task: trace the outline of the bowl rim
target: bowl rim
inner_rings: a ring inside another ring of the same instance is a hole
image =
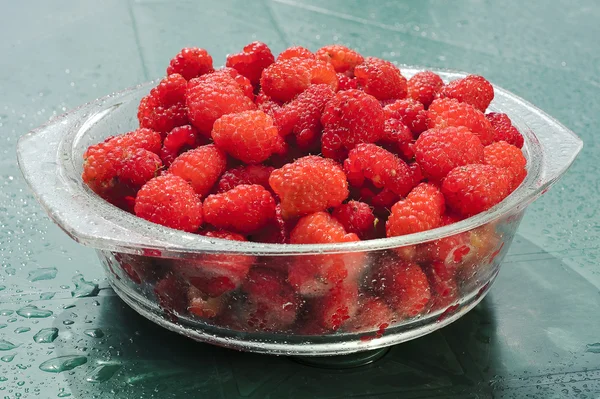
[[[147,221],[110,204],[96,194],[83,183],[80,175],[73,175],[73,167],[67,163],[82,162],[81,158],[73,157],[73,142],[65,142],[68,130],[63,131],[56,149],[57,173],[67,174],[61,178],[79,180],[77,195],[84,195],[89,212],[103,211],[108,213],[96,215],[95,222],[103,220],[131,232],[136,232],[138,237],[136,241],[104,235],[91,234],[70,222],[69,217],[77,217],[54,210],[46,197],[51,194],[39,190],[40,184],[26,166],[27,143],[48,130],[68,122],[79,122],[78,131],[72,138],[78,137],[83,126],[101,111],[109,109],[109,103],[139,93],[155,84],[155,80],[131,87],[84,104],[51,120],[21,137],[18,143],[18,162],[25,178],[52,219],[76,241],[95,248],[113,250],[127,253],[166,257],[188,257],[200,253],[223,253],[278,256],[308,255],[312,254],[358,252],[389,249],[417,244],[461,233],[494,221],[502,216],[517,213],[542,194],[566,172],[582,148],[583,143],[573,132],[533,105],[501,87],[494,85],[495,97],[487,111],[506,112],[525,138],[523,150],[528,161],[528,175],[519,187],[500,203],[486,211],[452,224],[421,232],[401,236],[344,243],[320,244],[276,244],[252,242],[241,242],[210,238],[169,228]],[[443,69],[400,65],[403,75],[409,77],[420,71],[434,71],[446,81],[470,75],[465,72]],[[71,148],[70,157],[66,159],[59,154],[61,148]],[[544,129],[548,137],[538,135],[534,130]],[[90,116],[87,111],[97,111]],[[140,237],[148,237],[145,242]]]

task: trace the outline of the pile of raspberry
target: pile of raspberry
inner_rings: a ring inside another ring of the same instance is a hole
[[[431,71],[419,72],[408,80],[394,63],[374,57],[366,57],[342,45],[328,45],[314,52],[302,47],[290,47],[275,57],[265,43],[254,42],[228,57],[224,67],[215,69],[211,55],[201,48],[185,48],[168,63],[167,76],[140,101],[138,112],[139,128],[89,147],[84,155],[83,182],[107,201],[150,222],[219,240],[249,241],[282,244],[332,244],[412,234],[453,223],[490,209],[514,191],[526,177],[526,160],[522,152],[523,138],[505,113],[485,113],[495,94],[492,86],[484,77],[472,75],[447,83]],[[453,303],[457,296],[460,269],[467,261],[476,262],[498,249],[494,231],[481,229],[429,243],[388,252],[378,256],[355,253],[307,256],[270,262],[246,255],[206,255],[194,262],[174,261],[161,268],[164,272],[156,284],[156,293],[165,310],[189,313],[243,329],[274,331],[292,329],[309,334],[336,331],[367,331]],[[149,273],[127,261],[125,269],[135,282],[143,280]]]

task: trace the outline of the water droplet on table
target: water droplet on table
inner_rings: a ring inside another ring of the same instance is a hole
[[[63,309],[68,309],[73,308],[77,305],[71,304],[67,305],[65,305],[64,304]]]
[[[12,310],[0,310],[0,316],[8,316],[14,313],[14,311]]]
[[[12,354],[10,355],[6,355],[2,357],[0,357],[0,360],[4,362],[10,362],[14,359],[15,355],[16,354]]]
[[[10,342],[5,340],[0,339],[0,351],[5,351],[13,349],[17,347],[17,346]]]
[[[101,329],[97,328],[95,329],[88,329],[84,330],[84,334],[85,334],[93,338],[101,338],[104,336],[104,332]]]
[[[40,299],[43,300],[48,300],[52,299],[55,295],[57,293],[53,292],[45,292],[40,294]]]
[[[54,373],[59,373],[65,371],[71,370],[86,363],[87,363],[87,357],[83,356],[73,355],[67,355],[50,359],[40,364],[39,369],[43,371]]]
[[[31,330],[31,328],[27,327],[19,327],[15,329],[14,332],[18,334],[27,332]]]
[[[58,336],[58,328],[44,328],[35,334],[33,338],[36,343],[52,343]]]
[[[7,327],[7,324],[0,324],[0,329]]]
[[[64,320],[63,323],[65,325],[70,325],[74,324],[74,321],[72,320]]]
[[[67,397],[71,396],[71,393],[65,392],[65,388],[60,388],[59,392],[57,396],[63,398],[63,397]]]
[[[104,364],[94,369],[91,373],[86,376],[86,381],[94,383],[99,383],[104,382],[110,379],[122,366],[118,364]]]
[[[596,353],[600,354],[600,343],[593,343],[591,344],[587,344],[586,347],[586,352]]]
[[[57,269],[55,268],[40,268],[29,272],[28,279],[29,281],[33,282],[37,281],[50,280],[55,278],[57,273]]]
[[[77,298],[86,297],[97,296],[99,289],[98,284],[84,280],[83,275],[79,274],[72,278],[72,281],[75,285],[75,289],[71,293],[72,296]]]
[[[3,376],[0,376],[0,382],[3,382],[8,380],[9,379]]]
[[[17,383],[18,386],[23,386],[25,383],[25,381],[20,381],[18,382]]]
[[[27,318],[45,318],[50,316],[54,313],[52,311],[43,309],[40,309],[35,306],[31,305],[30,305],[20,309],[15,312],[20,316]]]
[[[6,289],[6,286],[2,285],[0,285],[0,291],[2,291]]]

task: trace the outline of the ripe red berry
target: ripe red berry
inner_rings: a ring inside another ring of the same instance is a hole
[[[275,126],[271,117],[261,111],[258,110],[254,111],[247,111],[225,115],[219,118],[214,124],[212,134],[211,134],[216,146],[220,148],[235,158],[240,160],[245,163],[254,164],[259,163],[267,159],[274,153],[281,153],[284,148],[284,143]]]
[[[187,297],[187,309],[190,314],[203,319],[212,319],[222,313],[225,308],[226,301],[224,297],[209,297],[193,286],[188,288]]]
[[[424,267],[424,271],[427,276],[431,291],[432,297],[432,309],[439,309],[447,307],[459,299],[459,292],[458,285],[455,278],[456,270],[455,266],[441,262],[434,262]]]
[[[314,307],[312,316],[316,318],[320,327],[330,331],[336,331],[356,314],[359,309],[358,298],[358,288],[356,284],[352,283],[346,284],[339,284],[335,286],[324,296],[318,299]]]
[[[205,49],[198,48],[184,48],[170,61],[170,65],[167,69],[167,75],[178,74],[182,75],[187,80],[209,73],[213,71],[212,58]]]
[[[179,155],[184,152],[197,147],[203,142],[205,141],[203,136],[201,137],[196,129],[190,125],[183,125],[175,128],[168,133],[165,138],[160,153],[160,157],[167,168],[175,159]]]
[[[394,102],[385,106],[384,111],[387,118],[393,118],[401,120],[410,130],[416,137],[421,133],[427,129],[427,112],[422,104],[410,98],[395,100]]]
[[[363,202],[355,201],[350,201],[347,203],[341,205],[334,210],[333,217],[339,221],[344,227],[347,232],[354,233],[361,239],[368,239],[373,235],[374,229],[375,217],[372,210],[369,205]]]
[[[444,128],[436,128],[428,130],[419,136],[413,148],[415,153],[415,158],[425,175],[436,181],[440,181],[453,169],[457,166],[483,162],[484,148],[479,138],[464,127],[448,127]]]
[[[477,135],[484,146],[489,144],[493,141],[494,135],[494,131],[491,124],[486,118],[484,114],[469,104],[460,102],[455,99],[445,98],[441,98],[433,101],[428,110],[428,128],[440,128],[450,126],[463,126],[469,129],[473,133]]]
[[[330,45],[320,48],[315,54],[316,58],[329,63],[332,65],[337,73],[343,73],[352,76],[353,73],[356,66],[363,63],[364,59],[359,53],[342,45]]]
[[[299,46],[294,46],[286,49],[279,54],[276,60],[279,61],[295,58],[301,58],[316,59],[314,54],[309,50],[303,47]]]
[[[442,87],[438,94],[440,98],[453,98],[461,102],[467,103],[473,106],[480,111],[484,113],[494,97],[494,92],[493,87],[486,79],[481,76],[475,75],[469,75],[463,78],[455,80]]]
[[[282,214],[285,220],[324,210],[331,207],[339,206],[348,196],[348,187],[345,174],[336,162],[316,156],[306,156],[284,166],[272,172],[269,181],[271,187],[281,200]]]
[[[444,84],[443,80],[436,74],[430,71],[424,71],[416,74],[408,80],[408,97],[423,104],[426,109],[435,98],[437,94]]]
[[[203,220],[202,203],[188,182],[177,176],[170,174],[166,174],[152,179],[145,184],[139,191],[136,197],[134,211],[137,216],[150,221],[164,226],[189,232],[195,232],[202,224]]]
[[[388,61],[373,57],[367,57],[362,63],[355,68],[354,73],[358,83],[366,93],[371,95],[379,100],[400,99],[405,98],[407,94],[407,80],[402,76],[400,71],[395,65]]]
[[[395,321],[396,316],[390,307],[381,299],[374,297],[367,297],[369,298],[359,300],[358,310],[355,315],[344,323],[343,328],[345,331],[352,332],[367,332],[377,330],[377,333],[380,334]]]
[[[160,158],[157,154],[141,148],[138,148],[128,151],[123,160],[123,164],[117,173],[118,180],[137,187],[141,187],[148,181],[157,176],[158,172],[162,169],[162,163]]]
[[[225,153],[212,144],[199,147],[179,155],[173,162],[169,168],[168,172],[180,177],[189,182],[199,196],[203,198],[208,194],[226,168],[227,159]]]
[[[151,90],[150,94],[142,99],[138,108],[138,119],[141,127],[151,129],[159,132],[165,134],[174,128],[188,123],[187,110],[185,104],[185,97],[187,82],[180,74],[174,74],[164,78],[159,85]]]
[[[242,166],[225,171],[218,182],[218,187],[217,191],[220,193],[228,191],[239,185],[252,185],[257,184],[263,186],[266,190],[271,190],[269,183],[269,177],[274,168],[272,167],[261,165],[248,165],[246,166]]]
[[[338,91],[348,90],[353,89],[357,89],[358,87],[357,79],[353,77],[350,77],[346,75],[341,73],[337,73],[338,83]]]
[[[409,194],[406,199],[399,201],[392,207],[391,214],[386,223],[386,231],[388,237],[397,236],[419,232],[435,228],[439,226],[441,222],[441,216],[444,211],[444,198],[441,192],[435,185],[427,183],[422,183],[413,189]]]
[[[154,292],[157,298],[159,305],[172,321],[176,321],[177,317],[176,314],[181,314],[186,310],[187,304],[187,299],[186,295],[188,288],[186,284],[178,277],[173,274],[169,274],[156,283],[154,287]]]
[[[242,233],[250,233],[258,230],[262,228],[275,218],[275,202],[271,194],[263,187],[259,185],[240,185],[224,193],[209,195],[204,202],[204,212],[206,222],[218,228],[228,230],[238,231]]]
[[[251,83],[255,86],[259,84],[261,76],[263,70],[274,62],[274,57],[269,48],[265,43],[255,41],[245,46],[242,52],[236,54],[232,54],[227,56],[226,66],[236,69],[239,73],[249,79]]]
[[[500,202],[509,194],[513,180],[511,174],[504,168],[489,165],[473,164],[472,165],[460,166],[452,170],[445,178],[442,185],[442,191],[446,200],[447,205],[454,211],[464,216],[471,216],[487,210]]]
[[[347,232],[341,222],[326,212],[315,212],[300,219],[291,233],[290,238],[290,243],[295,244],[317,244],[343,242],[358,241],[357,234]]]
[[[393,118],[389,118],[385,120],[384,137],[381,139],[380,144],[389,151],[398,155],[402,159],[408,161],[414,159],[414,152],[413,148],[414,142],[413,134],[410,130],[401,120]]]
[[[516,127],[514,127],[508,115],[501,113],[490,113],[485,115],[493,127],[494,133],[494,141],[504,141],[517,147],[522,149],[524,142],[523,137]]]
[[[509,171],[512,177],[511,191],[517,188],[525,178],[527,174],[526,166],[527,161],[520,149],[515,146],[503,141],[502,141],[489,144],[484,150],[484,164],[505,168]]]

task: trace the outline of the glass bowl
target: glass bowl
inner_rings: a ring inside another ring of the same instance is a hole
[[[340,244],[296,245],[227,241],[178,231],[147,222],[105,202],[82,182],[82,154],[88,146],[137,127],[136,111],[140,99],[150,91],[154,81],[94,101],[55,119],[22,137],[18,144],[18,159],[23,175],[48,214],[68,235],[81,244],[95,248],[111,285],[119,296],[136,311],[160,325],[196,340],[231,348],[262,353],[309,356],[337,355],[377,349],[419,337],[455,321],[481,301],[493,283],[527,206],[564,174],[582,148],[581,140],[569,130],[537,108],[498,86],[490,110],[507,113],[525,138],[524,153],[528,161],[528,175],[522,184],[504,201],[488,211],[454,224],[425,232],[398,237]],[[446,81],[464,77],[465,73],[434,69]],[[286,279],[293,269],[302,275],[293,288]],[[423,69],[406,67],[401,69],[408,78]],[[329,283],[333,271],[339,274],[338,284]],[[422,287],[423,275],[429,283]]]

